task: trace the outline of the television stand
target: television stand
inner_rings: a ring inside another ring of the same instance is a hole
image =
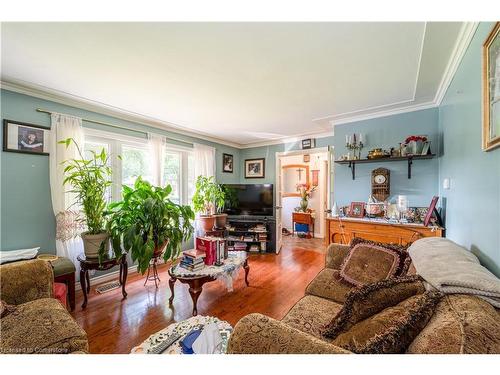
[[[253,253],[275,253],[276,245],[275,231],[276,229],[274,217],[260,217],[243,216],[239,217],[228,217],[225,233],[225,237],[227,241],[228,250],[244,250]]]

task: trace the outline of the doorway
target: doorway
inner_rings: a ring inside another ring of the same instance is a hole
[[[330,158],[331,154],[328,147],[315,149],[276,153],[276,193],[277,209],[276,213],[277,245],[276,249],[278,254],[283,242],[290,243],[294,248],[305,249],[321,246],[325,233],[325,220],[330,204],[331,169]]]

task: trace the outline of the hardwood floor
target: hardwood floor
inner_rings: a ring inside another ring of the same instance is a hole
[[[243,269],[234,284],[234,292],[227,292],[222,283],[218,281],[206,284],[198,301],[198,314],[215,316],[228,322],[234,326],[239,319],[249,313],[258,312],[280,320],[303,295],[307,285],[323,267],[325,247],[322,239],[303,240],[289,237],[284,237],[284,245],[280,254],[251,255],[249,259],[250,271],[249,277],[250,287],[245,286]],[[144,277],[135,273],[129,275],[126,288],[128,295],[127,300],[122,300],[121,290],[115,290],[102,294],[95,293],[95,285],[92,285],[87,308],[82,311],[81,306],[83,297],[81,291],[77,292],[77,304],[73,316],[88,334],[90,353],[129,353],[132,347],[138,345],[150,335],[164,328],[173,322],[183,320],[191,316],[192,304],[186,285],[176,282],[173,309],[169,308],[168,301],[170,294],[168,283],[167,265],[160,265],[159,272],[161,282],[157,290],[152,282],[144,286]]]

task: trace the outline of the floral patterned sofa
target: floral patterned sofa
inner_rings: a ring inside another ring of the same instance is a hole
[[[246,316],[237,323],[231,336],[227,353],[253,354],[306,353],[332,353],[345,354],[350,352],[334,344],[322,335],[323,329],[341,309],[349,293],[354,288],[340,277],[340,268],[349,252],[349,246],[331,244],[327,251],[325,267],[308,286],[304,297],[295,304],[280,322],[265,315],[255,313]],[[500,353],[500,312],[485,301],[473,295],[443,295],[426,324],[405,350],[406,353]]]
[[[0,353],[17,354],[39,354],[43,353],[58,354],[88,352],[88,343],[86,333],[77,323],[66,309],[53,295],[53,287],[54,279],[52,267],[45,261],[36,259],[5,264],[0,266],[0,289],[1,307],[0,330]]]

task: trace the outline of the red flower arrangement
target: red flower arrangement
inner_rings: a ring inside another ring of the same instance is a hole
[[[406,144],[410,143],[412,141],[418,142],[419,141],[425,142],[427,141],[427,137],[423,136],[417,136],[413,135],[406,138],[405,143]]]

